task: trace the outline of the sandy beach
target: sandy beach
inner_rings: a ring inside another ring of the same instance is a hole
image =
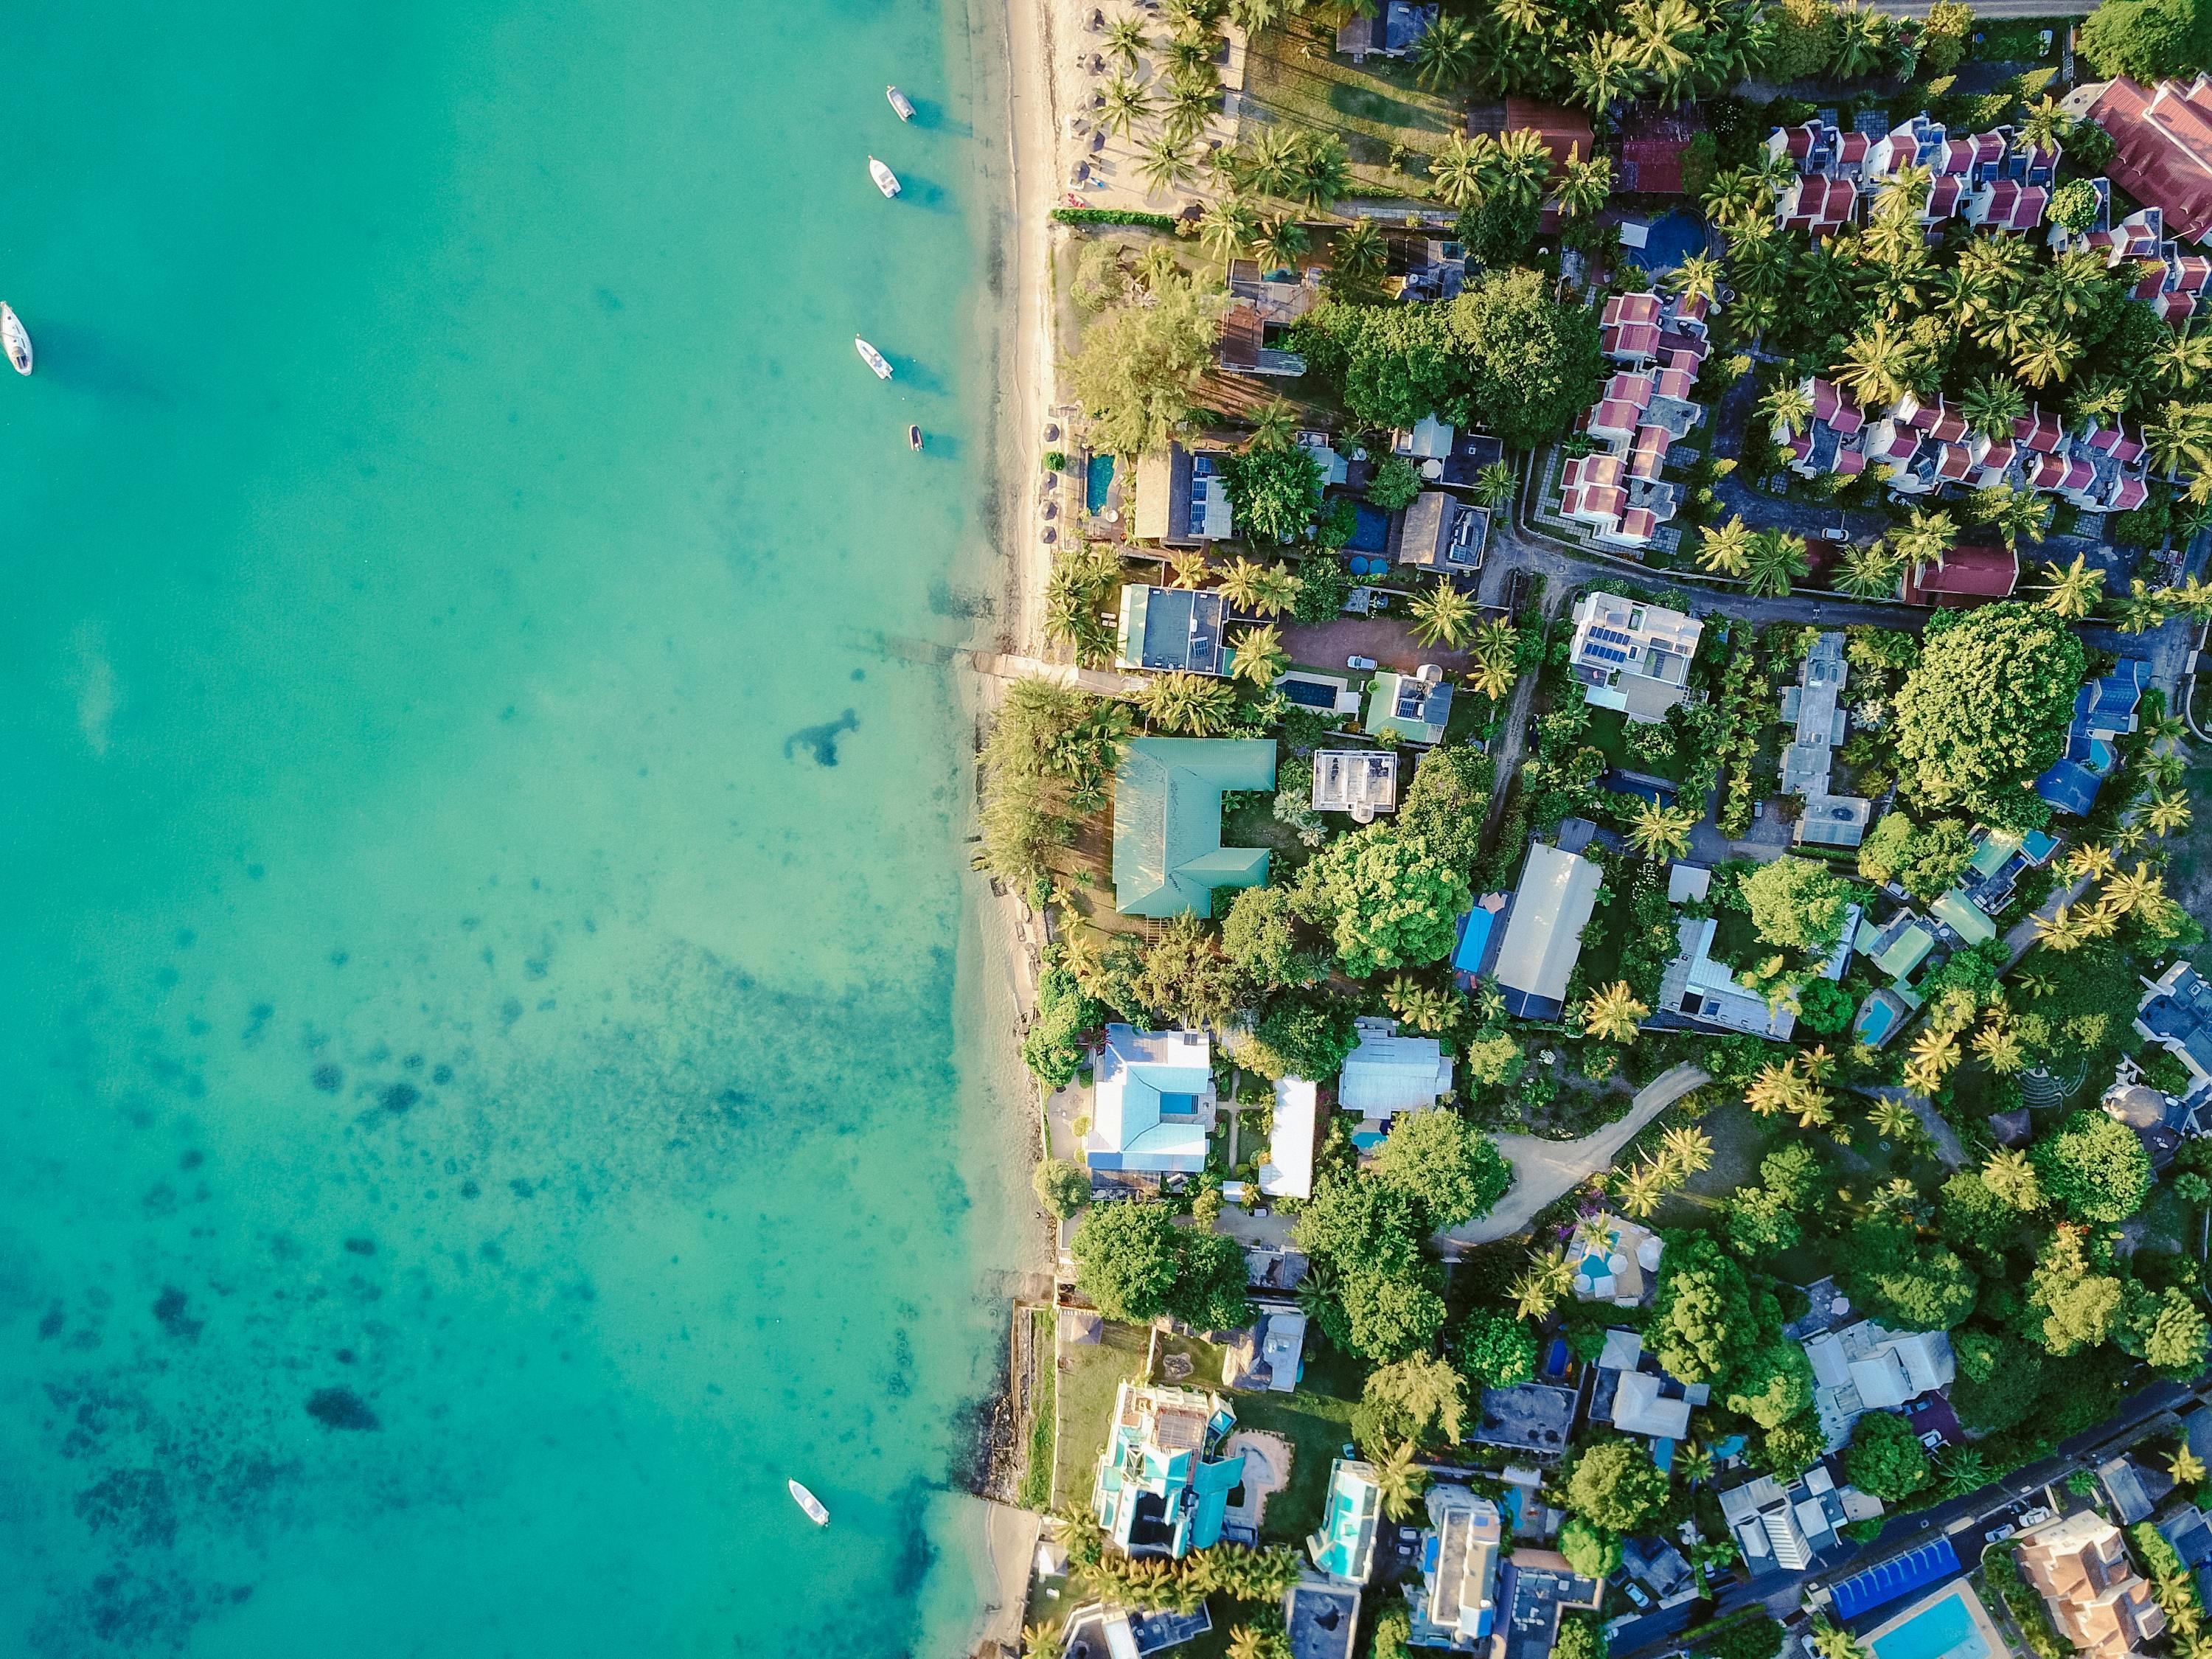
[[[1055,37],[1064,23],[1053,0],[1006,0],[1006,79],[1012,229],[1007,283],[1013,301],[1002,372],[1007,422],[1002,441],[1006,592],[1001,615],[1001,648],[1013,654],[1037,654],[1043,593],[1050,567],[1049,554],[1037,533],[1044,424],[1059,400],[1052,297],[1054,228],[1048,215],[1054,200],[1060,106]]]

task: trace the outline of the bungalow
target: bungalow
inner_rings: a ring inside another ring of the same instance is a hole
[[[1848,1443],[1855,1421],[1869,1410],[1895,1411],[1923,1395],[1946,1389],[1955,1377],[1955,1361],[1947,1335],[1942,1332],[1895,1333],[1869,1319],[1822,1333],[1801,1343],[1814,1377],[1814,1404],[1832,1452]]]
[[[1275,1080],[1269,1149],[1258,1173],[1258,1186],[1264,1195],[1304,1200],[1311,1196],[1315,1154],[1315,1135],[1318,1113],[1318,1088],[1313,1081],[1287,1076]]]
[[[1069,1659],[1146,1659],[1190,1642],[1212,1631],[1212,1619],[1205,1601],[1200,1601],[1190,1613],[1170,1610],[1135,1611],[1092,1601],[1071,1611],[1059,1636],[1060,1651]]]
[[[2142,659],[2122,659],[2111,673],[2085,684],[2079,690],[2063,755],[2033,781],[2036,793],[2057,810],[2081,817],[2091,811],[2104,779],[2118,767],[2114,740],[2136,731],[2142,694],[2150,680],[2149,663]]]
[[[1361,824],[1372,822],[1377,811],[1390,812],[1396,805],[1399,756],[1393,751],[1380,750],[1322,750],[1314,752],[1311,805],[1316,811],[1346,811]]]
[[[1307,361],[1302,354],[1267,345],[1267,324],[1260,310],[1249,303],[1232,306],[1224,318],[1215,349],[1215,360],[1223,371],[1251,379],[1295,378],[1306,373]]]
[[[1687,674],[1702,633],[1702,623],[1685,613],[1595,590],[1578,599],[1573,612],[1575,629],[1570,648],[1570,668],[1590,705],[1624,713],[1631,720],[1656,724],[1687,696]]]
[[[1710,354],[1709,321],[1714,305],[1707,296],[1695,293],[1662,295],[1654,289],[1609,297],[1601,310],[1601,342],[1603,356],[1628,368],[1641,368],[1657,364],[1693,374]]]
[[[1917,216],[1929,232],[1955,216],[1984,228],[2017,233],[2041,224],[2061,151],[2014,141],[2011,127],[1955,137],[1923,112],[1877,137],[1818,119],[1769,134],[1769,155],[1790,161],[1797,176],[1778,196],[1775,211],[1779,228],[1802,230],[1817,240],[1853,222],[1860,204],[1870,193],[1885,194],[1911,173],[1928,181]]]
[[[1399,58],[1407,56],[1423,33],[1434,24],[1440,12],[1440,5],[1413,3],[1409,0],[1387,0],[1370,15],[1352,15],[1337,30],[1335,50],[1358,64],[1370,55]]]
[[[2094,1510],[2083,1510],[2023,1535],[2015,1556],[2021,1575],[2042,1595],[2060,1636],[2091,1659],[2125,1659],[2166,1630],[2166,1620],[2148,1582],[2136,1571],[2118,1528]]]
[[[1397,539],[1396,562],[1438,573],[1470,574],[1480,568],[1491,518],[1487,509],[1468,505],[1443,490],[1424,490],[1405,510]]]
[[[1294,1393],[1303,1371],[1302,1358],[1307,1321],[1304,1313],[1291,1308],[1266,1308],[1252,1327],[1232,1336],[1224,1352],[1223,1380],[1225,1387],[1255,1391]]]
[[[1275,743],[1271,739],[1209,739],[1140,738],[1128,743],[1115,775],[1112,869],[1118,911],[1158,920],[1182,914],[1212,915],[1215,890],[1264,884],[1269,855],[1266,848],[1224,848],[1220,841],[1223,792],[1272,789],[1275,775]]]
[[[1306,1551],[1315,1566],[1329,1579],[1364,1585],[1371,1576],[1381,1517],[1381,1492],[1376,1469],[1370,1463],[1339,1457],[1331,1463],[1320,1529],[1306,1540]]]
[[[2165,81],[2151,90],[2126,77],[2080,86],[2063,101],[2067,112],[2092,118],[2115,140],[2116,154],[2109,169],[2112,179],[2133,199],[2160,210],[2177,236],[2201,244],[2212,230],[2212,76],[2199,75],[2192,82]]]
[[[1998,916],[2011,901],[2021,877],[2028,870],[2043,866],[2057,849],[2057,841],[2039,830],[2021,834],[1978,827],[1972,836],[1971,856],[1959,884],[1959,890],[1990,917]]]
[[[1119,1386],[1109,1440],[1095,1469],[1092,1516],[1110,1542],[1131,1556],[1158,1555],[1177,1559],[1219,1542],[1229,1498],[1243,1477],[1244,1455],[1224,1455],[1224,1443],[1235,1426],[1235,1413],[1223,1397],[1200,1390],[1124,1381]]]
[[[1674,1443],[1688,1437],[1692,1412],[1707,1404],[1711,1389],[1706,1382],[1684,1383],[1668,1374],[1655,1358],[1644,1351],[1641,1337],[1631,1329],[1607,1330],[1597,1365],[1590,1412],[1593,1422],[1609,1423],[1617,1431],[1653,1440],[1653,1459],[1662,1469],[1670,1467]]]
[[[1352,1659],[1358,1622],[1361,1595],[1358,1587],[1304,1571],[1284,1594],[1282,1613],[1290,1659]]]
[[[1899,598],[1904,603],[1950,609],[1964,609],[2003,599],[2013,593],[2019,579],[2019,559],[2012,550],[2000,546],[1960,545],[1952,550],[1942,564],[1908,568],[1900,580]]]
[[[1370,737],[1393,732],[1403,744],[1430,746],[1443,739],[1455,690],[1437,665],[1423,665],[1411,677],[1391,671],[1380,672],[1372,678],[1364,729]]]
[[[1802,431],[1796,431],[1777,420],[1771,433],[1785,466],[1808,480],[1832,474],[1846,477],[1859,476],[1866,468],[1866,414],[1857,403],[1825,378],[1808,375],[1800,383],[1799,389],[1811,407],[1811,417]]]
[[[1594,909],[1603,875],[1597,866],[1581,857],[1541,843],[1532,846],[1513,900],[1494,975],[1509,1012],[1520,1019],[1555,1020],[1562,1018],[1568,981],[1581,950],[1583,933]]]
[[[1226,601],[1220,592],[1128,584],[1121,588],[1115,663],[1120,669],[1188,672],[1218,677],[1227,674],[1232,654],[1225,643]]]
[[[1197,548],[1233,535],[1233,517],[1221,455],[1216,452],[1193,452],[1172,441],[1164,453],[1148,453],[1139,460],[1135,485],[1137,494],[1130,533],[1134,538],[1176,548]]]
[[[1522,1546],[1499,1571],[1498,1596],[1501,1616],[1503,1644],[1492,1650],[1498,1659],[1547,1659],[1557,1644],[1562,1614],[1567,1609],[1596,1612],[1601,1604],[1604,1587],[1600,1581],[1577,1573],[1563,1556],[1554,1551]]]
[[[2133,1027],[2140,1036],[2168,1050],[2187,1068],[2193,1081],[2192,1096],[2212,1090],[2212,988],[2188,961],[2177,958],[2155,981],[2145,980],[2146,993],[2139,1003]]]
[[[1204,1031],[1139,1032],[1127,1024],[1109,1024],[1097,1061],[1091,1125],[1081,1141],[1085,1162],[1093,1170],[1156,1175],[1198,1172],[1205,1167],[1207,1136],[1216,1117],[1217,1097],[1211,1066],[1211,1042]]]
[[[1411,1640],[1414,1645],[1480,1651],[1491,1648],[1498,1626],[1498,1577],[1504,1537],[1503,1515],[1496,1504],[1462,1486],[1439,1484],[1430,1487],[1425,1501],[1431,1523],[1421,1537],[1420,1580],[1407,1587],[1406,1596],[1412,1616]]]
[[[1899,911],[1878,929],[1869,918],[1859,921],[1853,942],[1855,949],[1895,986],[1907,980],[1936,946],[1936,934],[1916,912],[1908,908]]]
[[[1712,956],[1711,950],[1718,928],[1717,918],[1682,917],[1677,923],[1678,952],[1662,976],[1657,1003],[1658,1010],[1698,1024],[1779,1042],[1790,1041],[1797,1017],[1790,998],[1783,995],[1771,1000],[1765,994],[1740,982],[1735,967]],[[1820,978],[1840,981],[1850,958],[1861,911],[1855,904],[1846,910],[1842,935],[1817,972]]]
[[[1428,1109],[1452,1088],[1453,1065],[1437,1038],[1398,1035],[1395,1020],[1369,1016],[1354,1021],[1358,1041],[1343,1063],[1339,1083],[1340,1109],[1360,1113],[1364,1118],[1383,1121],[1400,1112]]]

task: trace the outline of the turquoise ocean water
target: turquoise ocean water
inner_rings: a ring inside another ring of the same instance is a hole
[[[39,343],[37,376],[0,375],[5,600],[0,612],[0,1652],[33,1656],[939,1655],[958,1645],[975,1610],[979,1517],[949,1479],[1002,1340],[985,1279],[1015,1248],[1003,1119],[994,1100],[963,900],[965,727],[948,673],[880,639],[964,640],[991,572],[985,532],[992,155],[1004,153],[963,15],[932,4],[432,0],[125,4],[50,9],[15,35],[0,125],[0,284]],[[903,172],[908,197],[886,204],[865,173],[871,149]],[[797,1474],[836,1516],[818,1532],[782,1491]],[[860,331],[900,366],[886,388],[855,357]],[[902,128],[882,94],[896,78],[924,107]]]

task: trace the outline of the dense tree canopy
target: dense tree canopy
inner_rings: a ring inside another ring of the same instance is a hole
[[[1744,1272],[1707,1234],[1689,1233],[1669,1237],[1662,1260],[1646,1337],[1662,1366],[1684,1382],[1726,1382],[1736,1373],[1760,1339]]]
[[[1455,940],[1455,922],[1469,901],[1466,878],[1419,838],[1405,836],[1392,825],[1377,823],[1334,842],[1304,869],[1296,894],[1298,912],[1329,933],[1343,972],[1355,978],[1437,961],[1449,951]]]
[[[1077,1265],[1077,1286],[1109,1318],[1144,1323],[1164,1313],[1203,1329],[1232,1328],[1249,1321],[1242,1251],[1234,1240],[1203,1231],[1177,1227],[1167,1206],[1155,1201],[1094,1206],[1086,1211],[1070,1249]]]
[[[1354,1010],[1343,1000],[1315,994],[1278,996],[1268,1002],[1239,1053],[1243,1061],[1268,1077],[1296,1076],[1319,1081],[1334,1075],[1357,1042]]]
[[[1904,1417],[1883,1411],[1869,1411],[1856,1419],[1844,1458],[1845,1469],[1851,1484],[1889,1504],[1903,1502],[1925,1485],[1931,1477],[1927,1455],[1910,1424]]]
[[[1424,755],[1401,801],[1396,820],[1401,833],[1422,839],[1438,857],[1459,870],[1468,869],[1480,852],[1481,833],[1496,769],[1494,759],[1466,745],[1436,748]]]
[[[1651,1462],[1648,1449],[1642,1443],[1627,1439],[1608,1439],[1588,1445],[1576,1458],[1566,1486],[1567,1508],[1595,1525],[1617,1533],[1633,1534],[1644,1529],[1664,1508],[1669,1492],[1668,1477]]]
[[[1958,1323],[1973,1306],[1978,1286],[1973,1274],[1952,1250],[1916,1238],[1909,1229],[1878,1223],[1862,1224],[1851,1237],[1844,1278],[1851,1298],[1868,1314],[1896,1328],[1945,1330]]]
[[[1374,1159],[1371,1178],[1403,1196],[1419,1225],[1425,1231],[1451,1227],[1488,1213],[1510,1185],[1513,1172],[1488,1136],[1470,1127],[1455,1111],[1438,1109],[1400,1115]]]
[[[1096,449],[1137,455],[1159,447],[1188,422],[1197,386],[1212,363],[1224,302],[1222,296],[1202,293],[1186,282],[1168,282],[1146,303],[1119,305],[1091,325],[1068,368],[1071,386],[1091,416],[1089,435]]]
[[[1928,623],[1921,663],[1907,674],[1896,699],[1893,738],[1904,764],[1899,774],[1902,788],[1929,807],[1967,810],[2001,827],[2036,828],[2048,814],[2027,786],[2061,754],[2086,662],[2082,647],[2069,629],[2046,611],[2016,603],[2000,603],[1967,612],[1941,612]]]
[[[1470,1315],[1460,1335],[1456,1352],[1462,1370],[1482,1388],[1510,1387],[1534,1378],[1538,1351],[1536,1338],[1527,1322],[1502,1310],[1482,1310]]]
[[[1742,879],[1741,890],[1760,938],[1778,947],[1820,957],[1832,948],[1840,933],[1850,896],[1850,888],[1826,864],[1806,859],[1785,856],[1765,864]]]
[[[1287,889],[1260,885],[1238,890],[1223,923],[1221,943],[1224,950],[1245,986],[1259,992],[1303,982],[1313,976],[1309,954],[1301,948]]]
[[[2186,76],[2212,64],[2212,14],[2197,0],[2104,0],[2081,26],[2079,51],[2101,77],[2128,76],[2148,85],[2165,78]]]
[[[1320,509],[1322,487],[1322,468],[1311,452],[1304,447],[1286,443],[1255,444],[1249,451],[1231,457],[1227,463],[1230,498],[1238,533],[1263,545],[1292,541],[1303,536]]]
[[[1369,1375],[1353,1422],[1355,1440],[1372,1455],[1409,1442],[1420,1446],[1461,1441],[1468,1405],[1466,1380],[1448,1363],[1427,1354],[1417,1354],[1378,1367]]]
[[[2150,1161],[2140,1138],[2134,1130],[2101,1111],[2075,1110],[2057,1129],[2030,1149],[2030,1157],[2046,1194],[2075,1218],[2087,1222],[2118,1223],[2136,1213],[2148,1197],[2151,1182]]]

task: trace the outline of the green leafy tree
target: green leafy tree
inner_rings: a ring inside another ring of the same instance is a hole
[[[1270,990],[1315,978],[1312,953],[1301,947],[1288,890],[1273,887],[1255,887],[1237,891],[1222,928],[1222,947],[1243,984],[1256,990]]]
[[[1390,826],[1377,824],[1338,839],[1315,858],[1302,874],[1295,901],[1299,914],[1329,933],[1343,971],[1355,979],[1402,967],[1416,967],[1441,959],[1453,947],[1455,921],[1469,897],[1464,878],[1419,839],[1404,836]]]
[[[2208,27],[2212,26],[2199,0],[2109,0],[2094,9],[2080,28],[2079,52],[2101,77],[2127,76],[2149,86],[2162,79],[2184,76],[2212,64],[2212,42],[2208,42]]]
[[[1668,1495],[1668,1477],[1652,1464],[1646,1447],[1629,1439],[1608,1439],[1588,1445],[1575,1460],[1566,1484],[1566,1505],[1572,1513],[1607,1531],[1632,1535],[1644,1530],[1664,1509]]]
[[[1748,1286],[1742,1270],[1709,1235],[1693,1234],[1668,1237],[1645,1337],[1660,1364],[1683,1382],[1723,1382],[1733,1376],[1759,1341]]]
[[[1042,1206],[1056,1218],[1065,1219],[1074,1215],[1091,1199],[1091,1182],[1088,1172],[1081,1164],[1048,1157],[1037,1164],[1033,1175],[1033,1188]]]
[[[1211,367],[1223,307],[1220,297],[1200,293],[1188,283],[1170,282],[1144,304],[1125,304],[1110,310],[1091,325],[1068,369],[1071,388],[1091,417],[1090,435],[1096,449],[1133,456],[1159,448],[1188,424],[1199,383]]]
[[[1184,1027],[1211,1027],[1224,1023],[1235,1005],[1239,978],[1214,933],[1195,915],[1171,917],[1149,946],[1134,989],[1143,1006],[1165,1019]]]
[[[1323,1327],[1333,1340],[1353,1354],[1368,1359],[1394,1361],[1426,1350],[1445,1322],[1447,1310],[1426,1269],[1393,1273],[1354,1268],[1345,1272],[1339,1297],[1344,1321],[1341,1335]]]
[[[1774,1429],[1812,1409],[1814,1378],[1802,1346],[1778,1334],[1759,1347],[1739,1368],[1733,1385],[1724,1401],[1729,1409],[1747,1417],[1764,1429]]]
[[[1370,1456],[1384,1454],[1393,1446],[1409,1443],[1419,1446],[1460,1443],[1465,1428],[1468,1404],[1466,1379],[1447,1362],[1429,1354],[1417,1354],[1380,1366],[1370,1374],[1353,1418],[1354,1438]]]
[[[1941,612],[1929,622],[1920,664],[1907,674],[1896,698],[1892,732],[1900,758],[1900,787],[1925,805],[1972,811],[1999,828],[2034,829],[2048,817],[2027,785],[2061,754],[2086,664],[2081,645],[2061,621],[2025,605],[2002,602],[1968,612]]]
[[[1419,473],[1409,459],[1391,453],[1376,461],[1364,495],[1370,502],[1387,511],[1398,511],[1407,507],[1421,493],[1423,484]]]
[[[1489,1213],[1510,1185],[1513,1173],[1489,1137],[1473,1128],[1456,1112],[1439,1109],[1401,1115],[1374,1158],[1370,1178],[1403,1195],[1424,1231],[1452,1227]]]
[[[1689,1652],[1701,1659],[1775,1659],[1782,1648],[1784,1635],[1780,1623],[1759,1610],[1710,1624],[1685,1639]]]
[[[1227,459],[1230,497],[1238,529],[1261,547],[1292,541],[1304,532],[1321,507],[1322,471],[1310,451],[1298,445],[1256,447]]]
[[[1241,1054],[1245,1063],[1270,1078],[1295,1076],[1317,1081],[1334,1076],[1357,1042],[1353,1009],[1337,999],[1316,994],[1291,995],[1272,998],[1261,1012]]]
[[[1109,1318],[1135,1322],[1149,1322],[1166,1310],[1180,1261],[1178,1235],[1171,1211],[1163,1203],[1147,1201],[1094,1206],[1086,1211],[1071,1244],[1078,1289]]]
[[[1217,1332],[1237,1329],[1251,1322],[1252,1315],[1243,1246],[1233,1237],[1195,1228],[1178,1230],[1177,1274],[1166,1304],[1168,1312],[1200,1331]]]
[[[1742,880],[1740,889],[1759,937],[1775,946],[1819,955],[1831,949],[1840,934],[1850,897],[1850,888],[1826,865],[1811,860],[1785,857],[1765,864]]]
[[[2125,1303],[2125,1285],[2118,1278],[2094,1270],[2079,1229],[2063,1225],[2051,1238],[2030,1277],[2027,1304],[2031,1317],[2040,1316],[2036,1328],[2047,1351],[2062,1358],[2103,1343],[2111,1336]]]
[[[2203,1370],[2208,1348],[2208,1328],[2205,1316],[2185,1290],[2171,1285],[2154,1297],[2142,1291],[2129,1314],[2122,1338],[2123,1346],[2153,1367],[2176,1379],[2193,1378]]]
[[[1974,1305],[1979,1284],[1954,1251],[1917,1239],[1909,1229],[1882,1223],[1869,1223],[1857,1228],[1849,1241],[1844,1281],[1852,1300],[1870,1316],[1897,1329],[1946,1330],[1958,1323]]]
[[[1571,1516],[1561,1526],[1558,1539],[1559,1549],[1576,1573],[1601,1583],[1620,1569],[1623,1553],[1620,1536],[1578,1516]]]
[[[2006,1334],[1970,1328],[1952,1334],[1958,1372],[1948,1395],[1962,1424],[1972,1430],[1991,1433],[2012,1428],[2030,1419],[2043,1397],[2046,1358],[2045,1350]]]
[[[1565,433],[1595,396],[1602,370],[1595,312],[1580,304],[1564,305],[1553,298],[1546,279],[1532,270],[1486,273],[1449,304],[1450,329],[1468,360],[1467,395],[1449,412],[1463,425],[1480,410],[1489,429],[1510,449],[1532,449]]]
[[[1854,1423],[1850,1443],[1844,1455],[1844,1467],[1851,1484],[1887,1503],[1902,1503],[1928,1484],[1932,1475],[1925,1450],[1905,1418],[1887,1412],[1868,1412]]]
[[[2036,1143],[2028,1152],[2045,1193],[2070,1216],[2079,1220],[2110,1224],[2123,1221],[2141,1208],[2150,1190],[2151,1173],[2148,1153],[2135,1130],[2100,1111],[2076,1110],[2052,1133]]]
[[[1535,1335],[1525,1322],[1502,1310],[1480,1310],[1470,1315],[1462,1332],[1455,1352],[1462,1370],[1480,1388],[1506,1388],[1534,1378],[1539,1348]]]
[[[1424,842],[1431,852],[1460,871],[1470,867],[1480,853],[1481,831],[1497,769],[1494,760],[1463,744],[1434,749],[1421,758],[1411,784],[1403,790],[1396,820],[1400,834]]]

